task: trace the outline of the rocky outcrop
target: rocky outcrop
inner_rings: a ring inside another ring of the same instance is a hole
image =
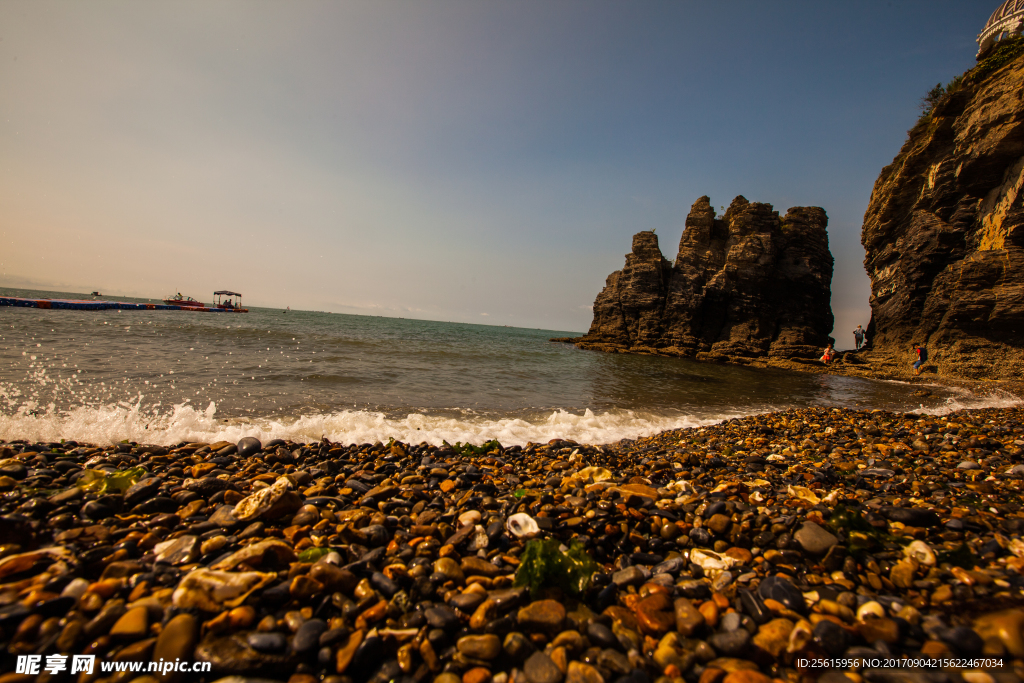
[[[871,281],[870,360],[906,367],[912,362],[911,344],[924,343],[930,351],[929,371],[956,376],[1004,378],[1019,376],[1024,363],[1024,144],[1024,45],[1004,44],[972,70],[918,122],[894,161],[880,172],[864,220],[862,240],[866,253],[865,266]]]
[[[663,258],[654,231],[636,233],[623,270],[611,274],[594,304],[594,318],[587,336],[572,340],[582,348],[610,351],[658,353],[702,359],[747,362],[756,358],[816,357],[828,342],[833,323],[830,305],[830,287],[833,261],[828,249],[825,210],[815,207],[793,207],[782,219],[770,204],[749,202],[738,196],[722,217],[718,217],[706,195],[695,202],[688,217],[674,264]]]

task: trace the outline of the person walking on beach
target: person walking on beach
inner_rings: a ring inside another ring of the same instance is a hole
[[[860,324],[853,332],[855,339],[855,350],[860,350],[864,340],[865,332]]]
[[[917,356],[917,360],[912,364],[916,375],[920,375],[923,365],[928,360],[927,349],[919,344],[914,344],[913,348]]]

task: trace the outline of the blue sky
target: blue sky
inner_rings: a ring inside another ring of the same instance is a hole
[[[177,291],[207,300],[214,289],[235,289],[252,305],[586,331],[591,305],[609,273],[621,267],[635,231],[657,228],[664,256],[674,260],[688,207],[703,194],[725,207],[738,193],[784,212],[792,205],[825,207],[835,265],[833,304],[840,348],[848,346],[849,330],[870,316],[859,229],[874,180],[898,151],[918,115],[921,95],[973,65],[977,36],[998,1],[618,2],[548,0],[373,2],[8,2],[0,10],[0,284],[159,297]]]

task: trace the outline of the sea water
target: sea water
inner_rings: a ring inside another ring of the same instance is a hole
[[[829,406],[946,412],[960,407],[1016,403],[1015,397],[992,398],[931,386],[929,397],[915,395],[922,385],[700,363],[682,359],[582,351],[548,339],[580,333],[249,307],[247,314],[176,311],[79,311],[0,307],[0,440],[73,441],[107,444],[124,440],[165,445],[188,441],[234,441],[243,436],[351,443],[397,440],[415,443],[480,443],[494,438],[507,445],[562,438],[587,443],[607,443],[672,428],[704,425],[739,416],[803,406]],[[82,294],[0,289],[0,295],[63,298],[90,298]]]

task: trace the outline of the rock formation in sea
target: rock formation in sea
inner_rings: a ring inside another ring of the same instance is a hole
[[[594,318],[588,334],[573,341],[581,348],[607,351],[653,353],[744,363],[756,358],[815,357],[828,342],[834,319],[829,305],[833,260],[828,248],[826,211],[817,207],[794,207],[783,218],[770,204],[750,202],[737,196],[723,216],[717,216],[707,196],[697,199],[689,213],[674,264],[664,259],[653,231],[637,232],[623,269],[612,273],[594,303]]]
[[[864,219],[862,241],[866,251],[865,266],[871,281],[872,319],[867,332],[872,347],[867,357],[876,363],[910,366],[912,343],[927,344],[931,369],[943,374],[968,377],[1017,378],[1024,367],[1024,151],[1024,41],[1018,38],[1001,43],[960,79],[931,93],[932,107],[913,128],[898,155],[878,177]]]

